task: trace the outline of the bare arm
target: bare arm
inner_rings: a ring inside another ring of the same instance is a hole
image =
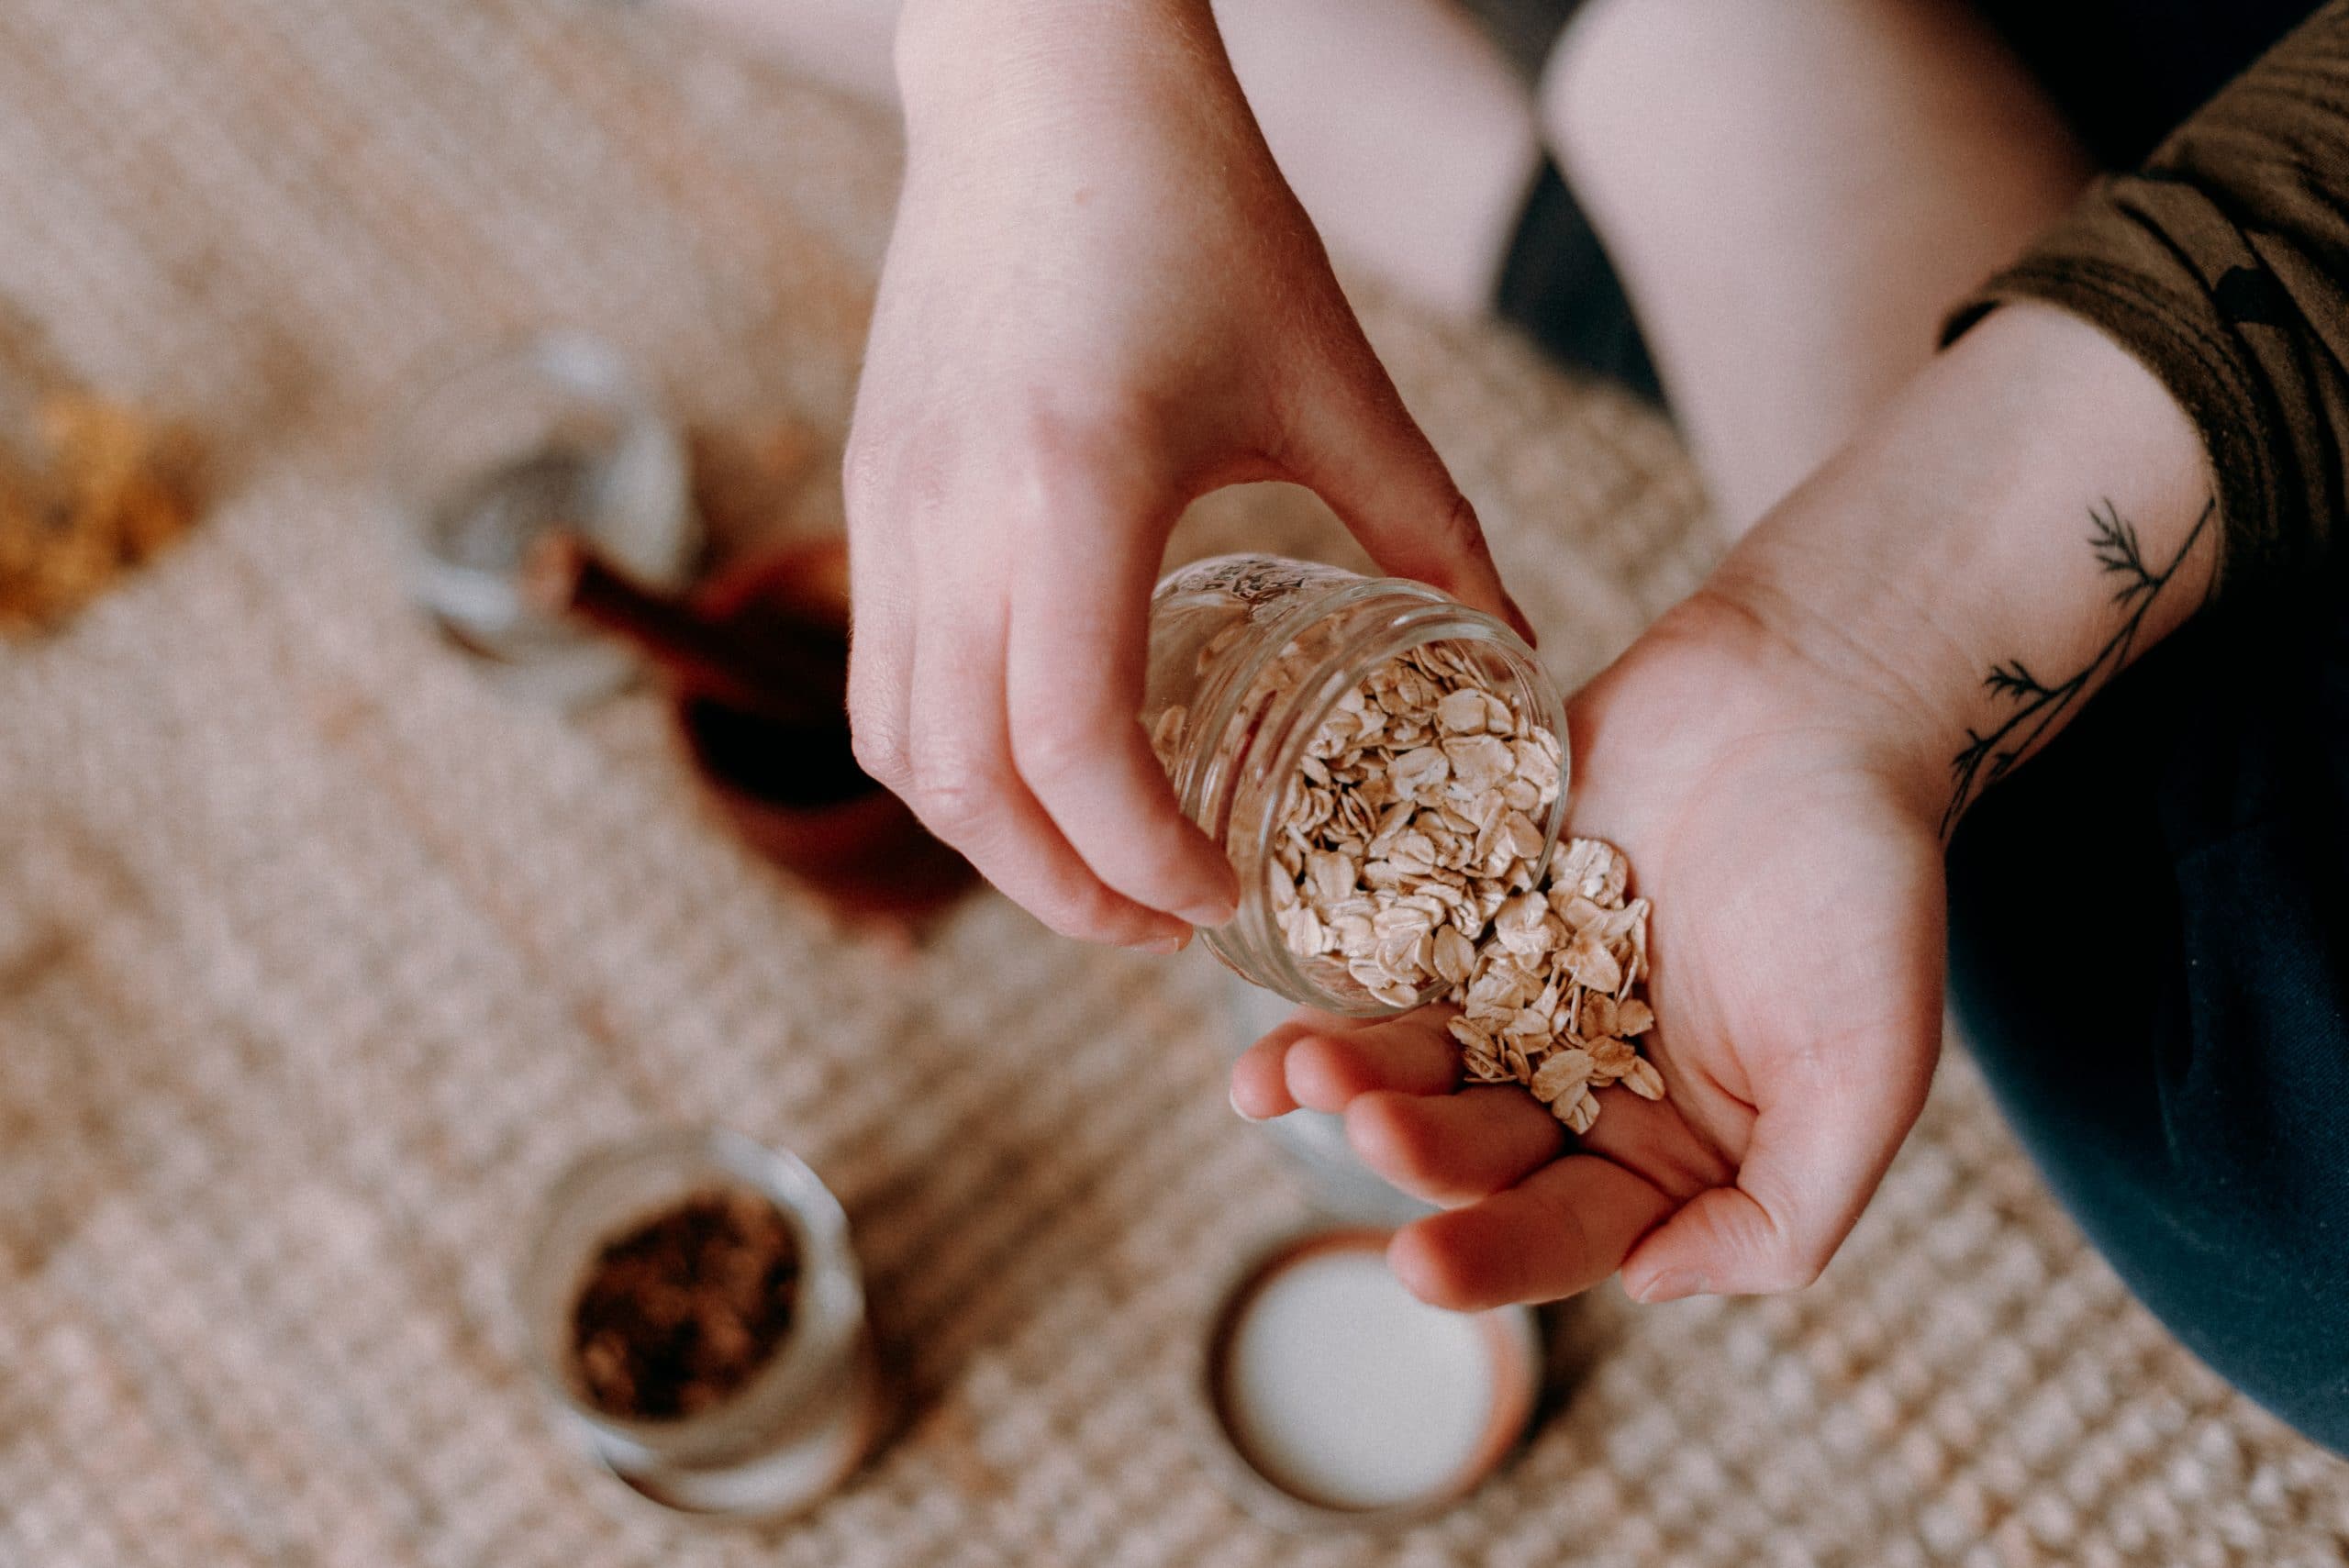
[[[1916,380],[1861,437],[1763,522],[1721,567],[1707,588],[1857,685],[1873,687],[1913,717],[1886,734],[1903,749],[1898,762],[1945,836],[1973,800],[2059,731],[2094,692],[2201,606],[2213,584],[2221,541],[2202,443],[2184,410],[2143,365],[2099,329],[2058,310],[2028,305],[2002,312]]]

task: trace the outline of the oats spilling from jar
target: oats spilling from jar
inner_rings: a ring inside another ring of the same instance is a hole
[[[1562,784],[1563,750],[1556,736],[1532,719],[1515,695],[1495,692],[1463,650],[1435,642],[1391,658],[1344,694],[1312,740],[1280,804],[1268,899],[1286,948],[1297,959],[1335,961],[1375,998],[1406,1006],[1431,992],[1464,1009],[1450,1026],[1470,1082],[1523,1084],[1575,1132],[1587,1131],[1598,1113],[1593,1091],[1618,1083],[1648,1099],[1662,1097],[1663,1080],[1631,1042],[1654,1021],[1636,992],[1647,971],[1646,899],[1627,900],[1628,865],[1620,851],[1595,840],[1564,844],[1539,886],[1533,872]],[[1187,716],[1174,706],[1161,714],[1152,740],[1170,769]]]
[[[1621,851],[1599,840],[1571,840],[1561,846],[1541,889],[1515,895],[1500,906],[1487,939],[1476,946],[1472,972],[1446,995],[1464,1010],[1448,1027],[1461,1047],[1464,1076],[1476,1084],[1521,1083],[1574,1132],[1586,1132],[1599,1115],[1595,1091],[1617,1083],[1646,1100],[1662,1099],[1665,1087],[1654,1065],[1639,1055],[1632,1041],[1653,1027],[1653,1013],[1635,991],[1647,973],[1647,899],[1626,899],[1629,867]]]

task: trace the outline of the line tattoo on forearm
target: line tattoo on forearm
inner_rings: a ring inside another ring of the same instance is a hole
[[[2092,550],[2101,571],[2119,579],[2111,602],[2127,612],[2119,628],[2087,662],[2067,679],[2052,684],[2037,677],[2018,658],[1992,667],[1983,684],[1995,698],[2012,708],[2004,721],[1985,734],[1969,727],[1966,744],[1953,757],[1954,792],[1939,825],[1944,839],[1972,799],[2001,780],[2099,678],[2126,666],[2146,615],[2199,542],[2215,513],[2215,500],[2207,501],[2192,528],[2165,564],[2157,571],[2147,563],[2135,528],[2108,498],[2090,510]]]

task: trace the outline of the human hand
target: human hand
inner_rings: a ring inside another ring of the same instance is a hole
[[[1252,1118],[1304,1107],[1342,1115],[1355,1151],[1395,1184],[1448,1210],[1404,1228],[1388,1252],[1398,1277],[1424,1300],[1463,1310],[1566,1296],[1618,1272],[1638,1299],[1789,1290],[1815,1278],[1855,1220],[1921,1107],[1938,1051],[1942,1020],[1943,895],[1936,780],[1919,776],[1912,748],[1889,743],[1906,721],[1898,699],[1836,677],[1731,600],[1703,593],[1665,617],[1572,704],[1572,832],[1612,840],[1628,853],[1635,892],[1653,899],[1650,993],[1657,1025],[1642,1041],[1669,1089],[1658,1104],[1610,1087],[1591,1133],[1569,1140],[1547,1109],[1514,1085],[1462,1089],[1443,1008],[1370,1025],[1305,1013],[1257,1043],[1233,1069],[1232,1102]]]
[[[881,284],[846,465],[854,623],[849,700],[859,761],[1007,893],[1058,931],[1166,951],[1232,913],[1238,888],[1220,851],[1184,817],[1139,726],[1149,595],[1174,519],[1197,495],[1241,480],[1285,478],[1318,490],[1386,571],[1419,579],[1524,626],[1502,589],[1473,513],[1399,400],[1339,290],[1318,239],[1273,163],[1222,54],[1204,0],[915,0],[898,39],[909,147],[900,210]]]

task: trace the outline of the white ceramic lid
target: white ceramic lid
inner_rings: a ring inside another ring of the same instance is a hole
[[[1428,1306],[1408,1294],[1385,1265],[1388,1229],[1349,1229],[1309,1233],[1273,1247],[1241,1272],[1209,1327],[1204,1382],[1222,1471],[1241,1502],[1272,1521],[1298,1529],[1417,1518],[1459,1498],[1486,1478],[1516,1446],[1531,1417],[1541,1382],[1541,1355],[1530,1308],[1461,1315]]]

